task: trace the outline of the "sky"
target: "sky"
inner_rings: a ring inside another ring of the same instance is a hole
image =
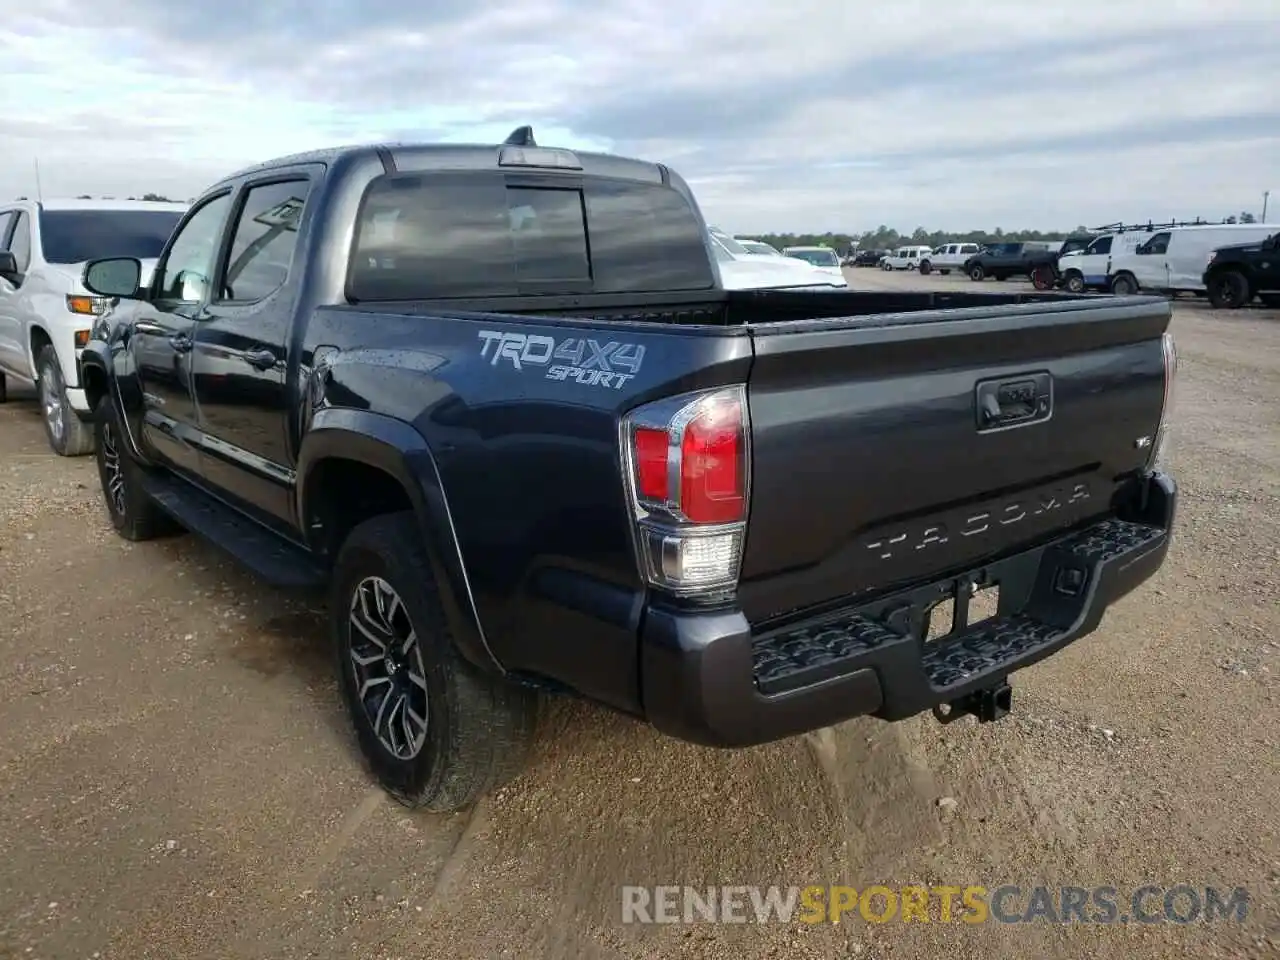
[[[500,7],[455,0],[40,0],[0,0],[0,200],[34,194],[37,156],[43,196],[125,196],[153,192],[185,200],[240,167],[285,154],[337,144],[397,140],[495,143],[526,122],[542,144],[613,152],[667,163],[688,179],[708,220],[733,233],[862,231],[884,224],[900,229],[1063,229],[1112,222],[1261,213],[1263,190],[1280,188],[1280,0],[1080,0],[1051,4],[981,0],[895,0],[844,4],[827,0],[523,0]],[[1273,197],[1267,220],[1280,220],[1280,197]]]

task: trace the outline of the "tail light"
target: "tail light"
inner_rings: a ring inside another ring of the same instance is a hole
[[[745,534],[750,480],[749,434],[745,388],[738,386],[671,397],[640,407],[623,418],[620,436],[628,500],[633,513],[639,562],[646,580],[653,586],[683,597],[717,598],[736,589]]]
[[[1164,366],[1164,389],[1160,419],[1147,466],[1148,470],[1160,469],[1167,461],[1169,443],[1170,417],[1174,400],[1174,391],[1177,369],[1177,356],[1175,342],[1171,333],[1165,332],[1162,337],[1162,347]]]

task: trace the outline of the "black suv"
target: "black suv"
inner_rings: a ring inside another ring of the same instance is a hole
[[[1260,241],[1217,248],[1210,257],[1203,279],[1209,300],[1215,308],[1238,308],[1249,304],[1257,296],[1269,307],[1280,307],[1280,231]]]

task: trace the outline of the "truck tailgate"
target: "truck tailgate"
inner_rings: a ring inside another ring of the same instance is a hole
[[[913,314],[753,325],[755,356],[748,385],[751,443],[750,516],[738,597],[748,618],[756,624],[795,611],[880,592],[970,568],[1111,512],[1116,489],[1146,466],[1164,404],[1163,336],[1171,316],[1167,301],[1143,297],[936,311]]]

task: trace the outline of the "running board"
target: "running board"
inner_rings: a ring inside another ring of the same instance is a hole
[[[148,473],[143,479],[143,487],[154,503],[182,526],[228,553],[255,574],[273,586],[294,589],[322,588],[328,580],[326,570],[305,550],[283,539],[207,493],[181,479]]]

